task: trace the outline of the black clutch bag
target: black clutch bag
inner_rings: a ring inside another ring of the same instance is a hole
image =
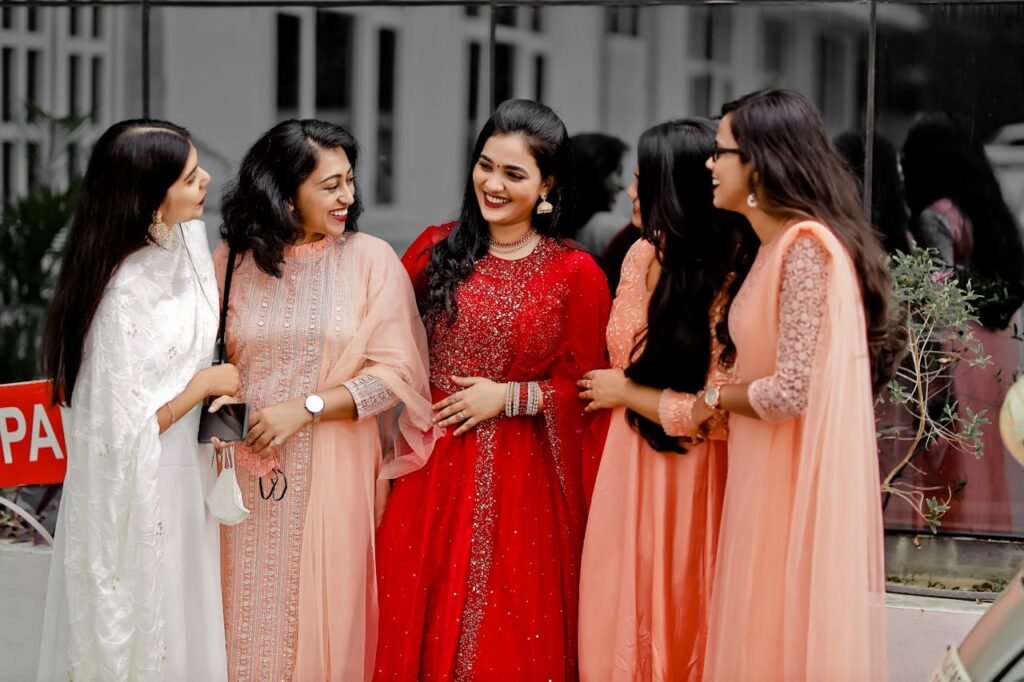
[[[208,408],[211,401],[208,399],[204,404],[200,417],[198,441],[202,443],[209,443],[214,436],[224,442],[244,441],[248,434],[249,407],[247,403],[235,403],[222,405],[216,412],[210,412]],[[227,359],[225,336],[226,332],[226,320],[231,283],[237,252],[232,248],[229,253],[218,331],[215,347],[214,365],[225,363]]]

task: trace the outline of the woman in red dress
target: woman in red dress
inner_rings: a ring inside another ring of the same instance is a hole
[[[428,228],[404,255],[428,328],[435,421],[447,429],[426,467],[397,481],[377,536],[380,624],[376,680],[576,680],[576,623],[579,568],[586,511],[585,490],[591,487],[600,450],[597,424],[585,416],[574,383],[594,364],[606,367],[604,337],[610,302],[605,276],[590,255],[556,239],[559,219],[567,212],[567,134],[563,123],[548,107],[520,99],[502,103],[478,135],[460,217],[454,224]]]

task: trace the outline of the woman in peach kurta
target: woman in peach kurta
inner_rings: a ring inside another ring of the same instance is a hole
[[[754,250],[737,248],[750,230],[711,206],[711,176],[703,165],[713,146],[715,126],[704,119],[689,119],[658,125],[639,138],[637,178],[628,191],[634,203],[633,221],[646,237],[634,244],[626,256],[607,331],[612,369],[590,371],[580,383],[590,408],[611,407],[611,423],[600,464],[585,537],[580,590],[580,669],[584,682],[640,680],[699,680],[701,676],[717,536],[726,472],[724,428],[699,435],[691,422],[692,405],[705,382],[723,383],[731,378],[723,341],[716,333],[738,279],[732,273]]]
[[[213,255],[223,282],[231,247],[239,252],[230,289],[226,334],[229,358],[242,372],[241,398],[252,408],[249,440],[234,449],[243,499],[252,516],[238,525],[223,528],[223,589],[230,679],[260,681],[370,680],[376,647],[377,601],[374,543],[376,523],[386,498],[387,480],[423,466],[432,444],[426,365],[426,340],[407,275],[395,253],[384,241],[355,231],[358,204],[352,181],[356,150],[353,139],[339,127],[319,121],[285,121],[267,133],[244,158],[238,181],[225,199],[225,241]],[[384,415],[400,401],[404,405],[394,454],[379,434],[394,422]],[[267,206],[281,208],[294,222],[276,216]],[[267,243],[280,243],[279,262]]]
[[[736,382],[715,388],[721,409],[729,413],[729,466],[718,551],[705,674],[707,680],[730,682],[738,680],[801,682],[886,680],[882,530],[872,394],[891,376],[899,340],[887,313],[887,282],[876,237],[862,214],[856,185],[829,141],[816,111],[798,94],[786,91],[757,92],[725,107],[709,166],[716,181],[715,205],[745,214],[763,244],[729,314],[729,329],[737,348]],[[711,409],[697,402],[693,419],[699,423],[711,414]]]

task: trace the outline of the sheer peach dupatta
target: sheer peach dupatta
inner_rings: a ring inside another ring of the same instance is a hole
[[[883,544],[877,451],[864,317],[858,279],[851,258],[828,228],[810,220],[792,226],[762,248],[763,267],[754,266],[732,311],[729,326],[737,345],[737,372],[742,383],[773,373],[779,329],[778,304],[783,258],[790,243],[803,234],[820,241],[831,257],[825,312],[814,360],[806,413],[793,420],[770,422],[730,415],[729,474],[717,564],[705,678],[715,682],[749,679],[792,682],[886,680]]]
[[[369,374],[382,379],[401,401],[401,406],[372,420],[321,422],[314,433],[309,498],[304,526],[300,571],[298,641],[295,681],[371,679],[376,648],[377,602],[374,545],[375,528],[386,502],[389,480],[424,466],[439,432],[431,423],[427,342],[407,273],[388,244],[357,233],[350,236],[335,270],[337,279],[329,320],[348,314],[353,334],[337,357],[325,357],[319,383],[321,389],[337,386],[356,375]]]

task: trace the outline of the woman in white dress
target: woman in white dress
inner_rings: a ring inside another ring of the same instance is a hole
[[[238,371],[231,365],[211,366],[218,321],[216,281],[201,216],[209,176],[200,166],[186,130],[162,121],[134,120],[114,124],[95,144],[71,228],[43,346],[44,367],[54,386],[54,398],[63,402],[68,465],[52,557],[38,680],[225,680],[226,667],[220,585],[218,525],[203,504],[215,480],[210,447],[196,443],[200,406],[205,398],[236,394],[239,387]]]

